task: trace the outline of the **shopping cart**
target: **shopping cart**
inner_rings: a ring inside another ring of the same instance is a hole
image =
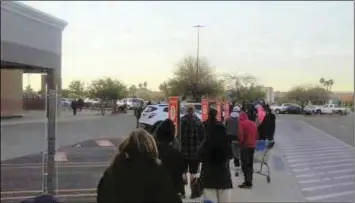
[[[254,163],[260,163],[260,169],[253,172],[255,173],[266,177],[267,184],[271,182],[271,176],[268,163],[270,152],[274,145],[274,142],[272,141],[262,140],[258,140],[256,146],[254,154]],[[266,171],[265,173],[263,170],[263,166],[265,166],[267,170]]]

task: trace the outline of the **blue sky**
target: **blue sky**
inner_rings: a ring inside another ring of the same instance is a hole
[[[260,84],[271,86],[276,90],[284,91],[298,84],[313,84],[318,82],[320,77],[336,80],[332,90],[353,91],[354,83],[354,2],[260,2],[211,2],[161,2],[106,2],[102,1],[82,2],[39,1],[35,2],[25,1],[24,3],[65,20],[69,23],[63,34],[63,87],[67,86],[71,80],[78,79],[86,82],[99,77],[111,76],[121,80],[128,85],[147,81],[149,88],[157,90],[160,83],[172,76],[176,63],[185,56],[196,55],[196,30],[191,26],[195,24],[205,25],[200,34],[200,56],[208,60],[217,73],[246,73],[254,75]],[[31,85],[36,86],[38,81],[31,77]]]

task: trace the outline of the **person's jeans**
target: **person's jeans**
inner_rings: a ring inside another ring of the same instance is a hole
[[[240,149],[239,142],[237,141],[232,141],[231,144],[233,156],[233,160],[234,164],[235,167],[239,167],[240,165],[240,160],[239,162],[240,156]]]
[[[242,149],[241,150],[241,165],[244,176],[244,183],[251,186],[252,185],[253,175],[253,170],[254,152],[254,148],[244,148]]]

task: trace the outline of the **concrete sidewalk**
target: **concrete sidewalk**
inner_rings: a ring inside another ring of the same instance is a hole
[[[17,125],[21,124],[38,123],[45,123],[47,122],[46,113],[45,111],[25,111],[21,114],[24,116],[20,118],[2,119],[1,122],[1,126]],[[78,111],[76,116],[72,115],[72,111],[65,110],[61,110],[58,114],[57,118],[57,122],[67,122],[79,120],[91,119],[100,118],[102,117],[99,112],[95,111],[87,110],[86,109],[82,111]]]
[[[270,153],[270,157],[268,162],[270,169],[271,178],[271,182],[267,184],[266,177],[254,173],[254,179],[253,183],[254,185],[251,190],[241,189],[237,186],[243,182],[243,176],[241,172],[239,177],[234,177],[234,171],[230,172],[232,173],[233,185],[231,202],[306,202],[302,195],[293,176],[291,171],[283,158],[284,156],[282,151],[280,147],[276,144]],[[192,200],[187,198],[183,202],[202,202],[202,198]],[[186,197],[189,197],[191,193],[189,186],[187,186],[185,190],[186,192]],[[257,171],[261,168],[259,163],[254,163],[254,170]],[[266,173],[266,169],[264,165],[263,170]]]

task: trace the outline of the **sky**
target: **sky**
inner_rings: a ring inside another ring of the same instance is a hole
[[[172,77],[177,63],[185,56],[196,56],[197,44],[197,29],[191,26],[198,24],[205,26],[200,31],[200,57],[206,59],[218,74],[249,74],[255,76],[259,84],[273,87],[275,91],[286,91],[296,85],[303,84],[317,84],[320,78],[333,79],[335,83],[332,89],[336,91],[354,91],[354,2],[329,1],[309,2],[236,1],[221,2],[217,1],[200,2],[186,1],[177,2],[169,1],[142,2],[104,1],[39,1],[35,2],[25,1],[26,4],[67,21],[68,25],[63,32],[62,69],[63,73],[63,87],[67,87],[72,80],[81,80],[85,82],[107,76],[116,78],[129,85],[147,81],[149,89],[157,90],[160,83]],[[29,84],[38,89],[40,81],[38,76],[30,76],[30,81],[24,75],[24,85]]]

